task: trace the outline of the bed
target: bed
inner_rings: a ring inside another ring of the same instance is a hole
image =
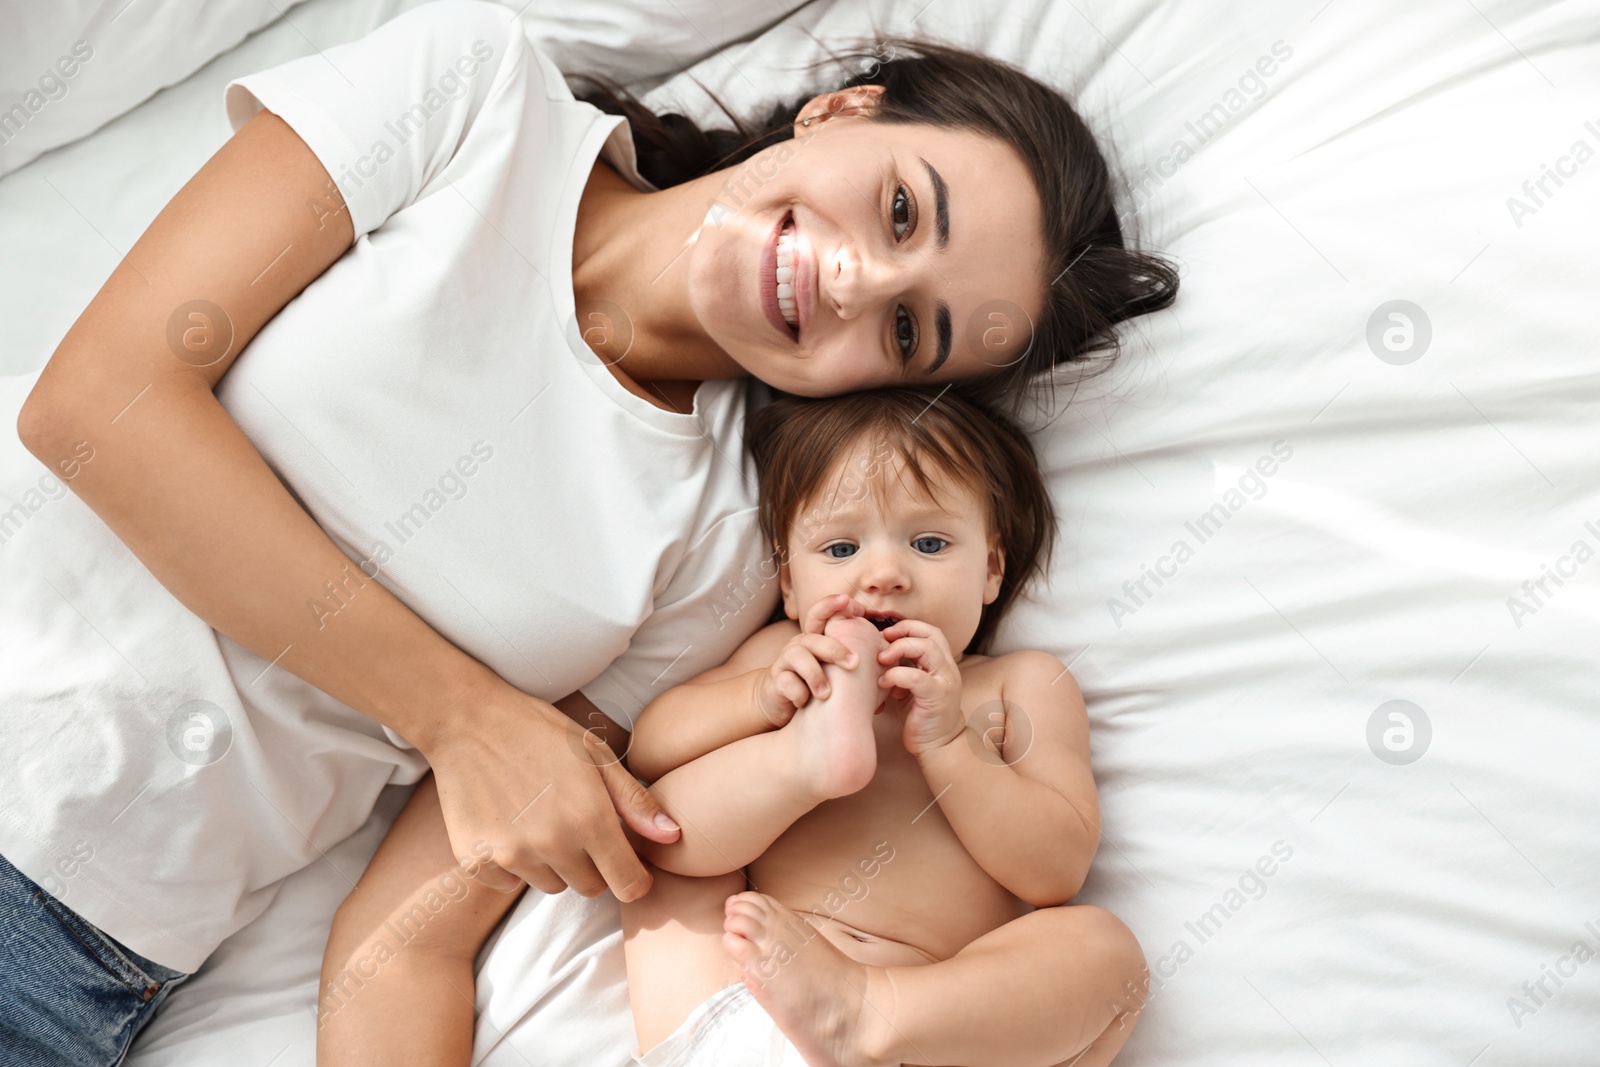
[[[1600,1058],[1600,544],[1600,379],[1594,338],[1600,335],[1600,13],[1592,3],[1512,0],[1122,0],[586,1],[506,9],[566,69],[597,68],[703,118],[713,111],[702,86],[740,107],[799,92],[824,44],[876,33],[926,33],[1007,57],[1072,93],[1128,180],[1126,223],[1183,268],[1178,305],[1137,323],[1113,369],[1083,383],[1062,375],[1033,426],[1064,525],[1048,587],[1018,609],[998,638],[1001,648],[1045,647],[1068,663],[1087,697],[1104,818],[1102,849],[1080,900],[1112,908],[1142,941],[1153,988],[1120,1064],[1138,1065],[1578,1065]],[[81,39],[96,51],[13,130],[0,123],[0,374],[37,368],[158,209],[228,135],[220,91],[230,78],[363,35],[412,0],[320,0],[274,5],[76,0],[0,45],[0,108],[22,100]],[[265,913],[227,941],[137,1040],[132,1065],[313,1063],[319,954],[332,916],[405,798],[393,785],[364,829],[288,881]],[[475,1064],[625,1065],[632,1044],[615,901],[528,893],[480,957]]]

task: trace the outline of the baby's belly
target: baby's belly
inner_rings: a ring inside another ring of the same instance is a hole
[[[930,961],[948,959],[969,942],[1030,910],[973,861],[939,808],[914,758],[904,750],[900,738],[901,722],[886,715],[878,718],[878,770],[872,782],[858,793],[824,803],[800,819],[746,870],[752,887],[804,915],[823,920],[824,933],[854,958],[863,958],[843,942],[867,940],[866,955],[884,955],[883,963],[901,962],[870,946],[875,939],[907,945]]]

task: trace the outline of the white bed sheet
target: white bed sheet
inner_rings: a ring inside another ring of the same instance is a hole
[[[1588,1065],[1600,1047],[1600,963],[1575,963],[1574,945],[1600,952],[1600,804],[1599,558],[1577,562],[1576,542],[1600,549],[1596,264],[1600,209],[1600,16],[1593,3],[1332,0],[838,3],[809,5],[794,20],[829,39],[870,27],[940,33],[1013,59],[1069,88],[1142,189],[1128,203],[1147,240],[1184,264],[1180,305],[1143,322],[1119,367],[1086,388],[1039,441],[1065,522],[1049,594],[1020,608],[1001,642],[1049,649],[1070,663],[1089,701],[1105,823],[1102,853],[1082,897],[1122,914],[1144,943],[1158,986],[1121,1061],[1130,1064]],[[280,23],[91,137],[0,180],[0,354],[11,371],[38,365],[161,203],[225,136],[218,91],[227,78],[309,50]],[[403,796],[395,790],[362,833],[300,875],[175,998],[140,1041],[133,1063],[313,1062],[315,979],[328,919]],[[480,976],[479,1062],[612,1064],[630,1037],[613,904],[529,895],[505,927]],[[768,96],[807,53],[806,37],[782,26],[691,71],[733,104]],[[1369,743],[1369,723],[1394,699],[1431,734],[1414,763],[1385,762]],[[345,5],[313,0],[290,14],[302,31],[352,35],[410,4]],[[1395,299],[1421,307],[1432,336],[1399,353],[1368,343],[1369,319]],[[1226,494],[1279,441],[1278,464],[1235,501]],[[1239,80],[1280,42],[1292,52],[1256,85]],[[1534,601],[1524,588],[1549,566],[1573,572]],[[1217,503],[1228,516],[1203,541],[1188,525]],[[1224,112],[1203,145],[1190,125],[1215,104]],[[657,91],[704,106],[681,79]]]

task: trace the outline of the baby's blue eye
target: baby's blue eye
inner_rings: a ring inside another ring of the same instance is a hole
[[[944,539],[929,536],[916,539],[913,543],[913,547],[918,551],[927,554],[935,554],[948,544]]]
[[[832,558],[839,559],[843,559],[848,558],[856,552],[856,546],[846,543],[838,543],[827,546],[823,551]]]

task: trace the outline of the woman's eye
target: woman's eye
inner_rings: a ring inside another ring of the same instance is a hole
[[[915,320],[903,304],[896,307],[894,323],[894,342],[903,361],[909,362],[917,350],[918,333]]]
[[[901,233],[900,227],[904,225],[908,233],[916,218],[915,202],[910,196],[907,188],[902,184],[897,186],[892,206],[891,215],[897,241],[903,240],[905,235]]]
[[[837,543],[828,546],[823,550],[830,558],[839,559],[843,559],[848,558],[856,552],[856,546],[846,543]]]
[[[917,551],[927,554],[935,554],[949,543],[943,539],[929,536],[917,538],[912,545]]]
[[[915,227],[917,216],[915,201],[907,187],[902,183],[896,185],[891,211],[891,221],[896,243],[903,241]],[[896,308],[893,320],[893,341],[903,362],[909,362],[916,351],[918,336],[915,320],[902,304]]]

